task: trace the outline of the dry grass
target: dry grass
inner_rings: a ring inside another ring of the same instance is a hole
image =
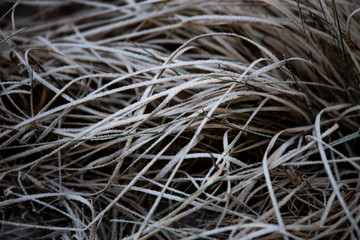
[[[311,1],[277,0],[223,1],[187,0],[109,1],[61,0],[45,1],[24,0],[1,3],[0,38],[0,191],[0,233],[2,239],[59,239],[164,239],[360,239],[360,153],[359,149],[360,125],[360,21],[359,1]]]

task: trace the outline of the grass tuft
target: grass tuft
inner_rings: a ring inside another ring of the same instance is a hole
[[[360,127],[360,48],[359,4],[352,1],[301,1],[297,0],[207,1],[160,0],[150,1],[15,1],[9,0],[0,4],[0,233],[2,239],[38,238],[43,239],[219,239],[360,239],[360,153],[359,149]]]

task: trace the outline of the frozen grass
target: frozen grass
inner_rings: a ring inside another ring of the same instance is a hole
[[[360,233],[360,143],[360,65],[360,5],[354,1],[297,1],[289,0],[219,1],[185,0],[111,1],[60,0],[44,1],[23,0],[1,3],[0,38],[0,122],[0,225],[1,239],[34,238],[99,239],[360,239]]]

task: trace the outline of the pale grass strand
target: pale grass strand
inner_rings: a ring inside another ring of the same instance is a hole
[[[353,218],[340,192],[338,186],[334,177],[327,159],[323,145],[321,142],[321,128],[320,130],[321,123],[320,125],[321,116],[324,112],[338,110],[343,108],[348,105],[345,104],[341,105],[337,105],[323,109],[320,112],[316,117],[315,124],[315,130],[319,152],[325,169],[335,193],[340,203],[348,218],[352,225],[352,227],[356,232],[358,236],[359,238],[360,236],[360,229],[359,227]]]

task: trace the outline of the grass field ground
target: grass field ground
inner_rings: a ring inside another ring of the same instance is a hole
[[[37,1],[23,0],[0,2],[0,233],[2,239],[154,239],[360,239],[360,201],[360,2],[348,0],[252,0],[246,1],[224,0],[145,0],[101,1],[67,0]]]

